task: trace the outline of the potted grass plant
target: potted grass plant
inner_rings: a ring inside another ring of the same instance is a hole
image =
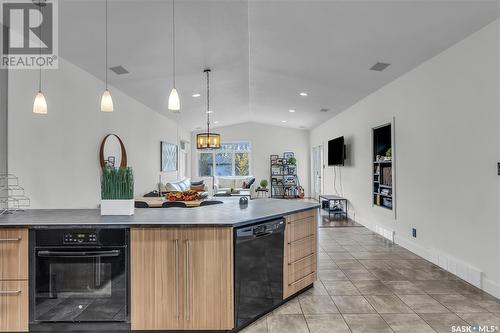
[[[101,215],[134,215],[134,181],[133,172],[130,167],[118,168],[107,166],[102,169],[101,182]]]

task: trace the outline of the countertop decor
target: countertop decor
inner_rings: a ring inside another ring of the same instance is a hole
[[[101,184],[101,215],[134,215],[134,181],[133,172],[130,167],[122,168],[116,168],[107,166],[102,169]]]

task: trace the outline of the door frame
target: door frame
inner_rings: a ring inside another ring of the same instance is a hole
[[[312,182],[311,191],[311,197],[314,199],[319,200],[319,195],[321,195],[323,191],[324,185],[324,146],[325,145],[321,144],[316,146],[311,147],[311,171],[312,169],[311,176],[311,184]],[[320,179],[319,184],[320,187],[318,192],[316,192],[316,178],[315,161],[316,159],[315,152],[319,152],[319,175]]]

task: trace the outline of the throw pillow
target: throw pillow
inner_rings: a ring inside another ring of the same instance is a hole
[[[205,188],[205,185],[203,184],[199,184],[201,185],[191,185],[191,190],[199,192],[203,192]]]
[[[165,184],[164,184],[160,182],[158,185],[159,185],[159,188],[161,192],[165,192],[167,191],[166,188]]]
[[[255,181],[255,178],[251,177],[253,178],[250,178],[246,185],[248,186],[246,188],[248,189],[252,186]]]

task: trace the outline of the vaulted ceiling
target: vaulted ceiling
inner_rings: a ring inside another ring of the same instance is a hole
[[[167,100],[172,84],[172,2],[156,0],[109,0],[109,67],[121,65],[131,72],[123,75],[109,74],[112,85],[160,113],[177,121],[188,130],[205,126],[206,113],[204,67],[212,68],[211,92],[212,118],[220,126],[251,121],[296,128],[311,128],[336,114],[496,19],[500,16],[500,1],[409,1],[341,1],[191,0],[176,0],[177,88],[181,98],[182,114],[171,114],[167,109]],[[62,57],[101,79],[105,77],[104,0],[72,0],[59,2],[60,53]],[[392,64],[384,71],[378,72],[369,70],[378,61]],[[196,93],[202,94],[197,99],[191,96]],[[299,92],[307,92],[307,97],[300,96]]]

